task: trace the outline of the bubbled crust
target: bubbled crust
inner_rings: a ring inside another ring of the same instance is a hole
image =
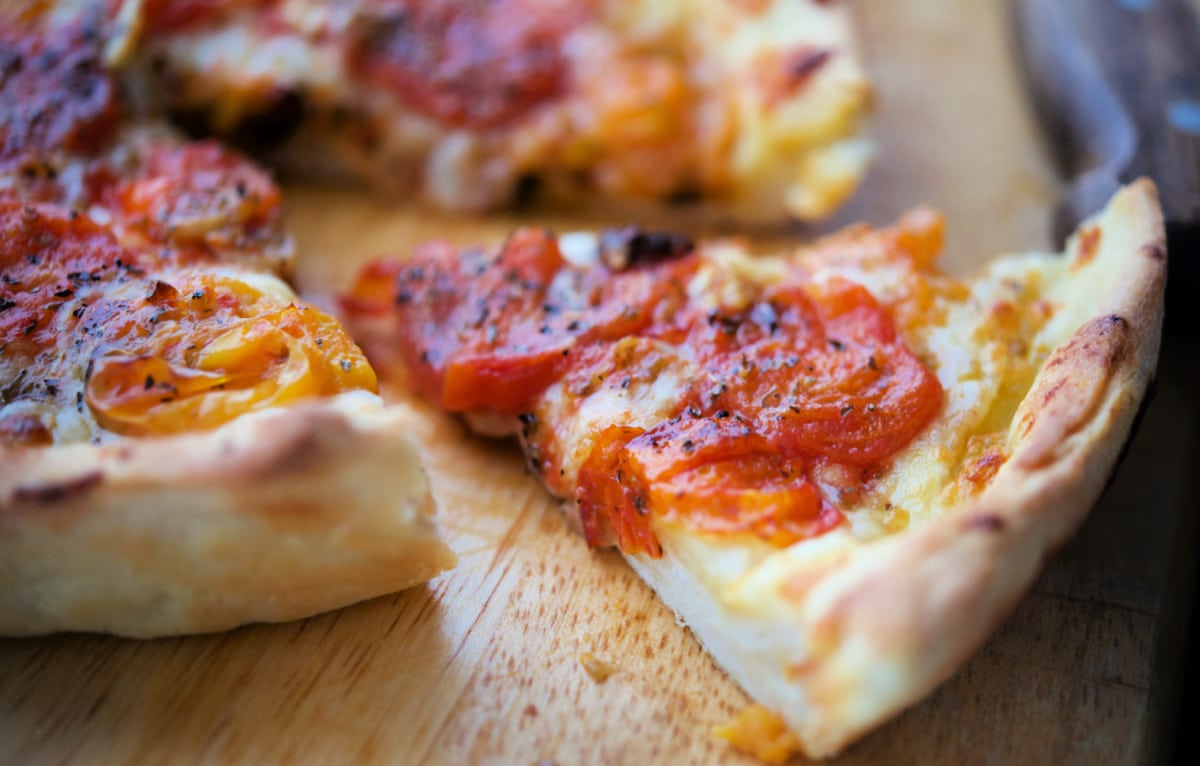
[[[690,625],[697,637],[750,696],[782,716],[811,757],[830,757],[869,729],[920,699],[955,671],[1008,614],[1031,585],[1048,556],[1072,534],[1100,494],[1128,435],[1156,363],[1161,329],[1166,263],[1161,215],[1154,186],[1144,179],[1121,191],[1092,225],[1104,232],[1096,253],[1087,253],[1086,236],[1070,241],[1067,256],[1082,266],[1059,283],[1058,342],[1017,410],[1008,437],[1009,458],[980,496],[906,532],[863,544],[846,535],[831,535],[804,543],[767,560],[724,591],[711,591],[671,548],[687,543],[660,529],[666,553],[659,561],[630,556],[631,564]]]
[[[455,564],[455,557],[436,536],[428,486],[410,437],[413,423],[404,409],[384,409],[376,396],[357,391],[322,402],[246,415],[214,431],[159,439],[129,440],[102,446],[76,445],[1,453],[6,469],[0,477],[0,634],[38,634],[64,630],[100,631],[138,637],[224,630],[248,622],[292,620],[391,592],[428,579]]]

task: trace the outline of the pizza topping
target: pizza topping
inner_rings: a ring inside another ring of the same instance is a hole
[[[490,128],[513,122],[538,104],[558,97],[567,84],[568,70],[561,40],[581,14],[580,3],[542,3],[516,0],[482,3],[464,3],[457,0],[391,0],[374,4],[358,28],[358,37],[348,46],[348,62],[352,70],[368,80],[386,86],[412,108],[445,123],[476,128]]]
[[[286,288],[271,277],[242,278],[235,272],[177,269],[148,276],[156,255],[141,255],[120,246],[110,232],[87,217],[48,207],[35,208],[0,203],[0,298],[9,308],[0,313],[0,433],[6,443],[38,441],[51,424],[27,421],[39,402],[57,403],[53,411],[74,411],[108,431],[123,434],[164,434],[215,427],[251,410],[344,391],[377,388],[374,374],[359,350],[331,317],[295,302]]]
[[[862,286],[839,278],[815,283],[798,273],[761,285],[706,261],[685,238],[628,230],[599,236],[592,265],[582,265],[572,240],[565,260],[556,238],[541,230],[521,230],[492,256],[473,249],[460,255],[446,243],[426,246],[407,262],[380,262],[363,271],[344,304],[354,318],[395,316],[401,353],[420,390],[450,412],[534,413],[551,387],[567,390],[575,408],[611,390],[619,397],[675,375],[679,380],[654,423],[625,421],[619,408],[603,431],[590,435],[574,487],[587,540],[598,545],[612,534],[625,552],[661,553],[650,517],[714,534],[747,533],[780,547],[840,525],[842,515],[819,488],[832,476],[866,477],[917,435],[942,407],[942,390],[935,376],[904,345],[887,313]],[[532,466],[550,486],[570,492],[559,456],[578,446],[555,444],[566,425],[546,425],[523,413],[524,439]]]
[[[184,31],[214,22],[242,8],[266,7],[277,4],[280,0],[143,0],[144,25],[154,33],[164,33]],[[115,6],[130,0],[110,0]]]
[[[98,281],[124,277],[136,271],[136,261],[120,247],[109,233],[84,216],[50,215],[47,209],[0,202],[0,306],[8,307],[0,313],[0,361],[7,367],[12,363],[15,376],[39,353],[54,344],[58,331],[55,321],[69,304],[72,310],[87,303]]]
[[[751,755],[764,763],[771,764],[784,764],[802,751],[801,742],[778,715],[761,705],[754,704],[745,708],[727,723],[714,727],[713,733],[717,738],[727,741],[733,748]]]
[[[47,163],[52,152],[62,151],[89,153],[99,151],[113,138],[120,113],[116,84],[101,62],[99,32],[78,26],[48,34],[28,32],[23,35],[0,33],[0,169],[15,169],[25,175],[33,176],[56,172]]]
[[[182,291],[166,284],[141,302],[110,298],[88,309],[82,322],[96,322],[103,338],[91,357],[92,367],[86,386],[86,401],[98,423],[112,432],[130,434],[171,433],[183,430],[214,427],[248,411],[347,390],[376,388],[373,373],[358,351],[331,318],[311,308],[280,303],[236,281],[210,277],[184,278]]]
[[[282,216],[280,191],[268,175],[240,156],[210,141],[185,144],[150,142],[139,159],[139,165],[132,177],[116,179],[101,174],[92,181],[99,188],[94,192],[131,229],[150,242],[169,243],[178,247],[247,248],[256,237],[273,234]]]
[[[554,237],[546,231],[528,229],[516,231],[496,258],[474,249],[461,254],[444,242],[424,246],[409,262],[382,261],[362,271],[344,305],[356,316],[397,314],[406,338],[400,349],[420,391],[449,411],[462,412],[487,408],[513,415],[530,410],[540,393],[576,363],[570,356],[572,347],[613,341],[649,326],[656,320],[655,311],[683,302],[681,277],[694,269],[695,262],[686,258],[624,273],[623,279],[612,279],[606,269],[583,270],[567,269]]]

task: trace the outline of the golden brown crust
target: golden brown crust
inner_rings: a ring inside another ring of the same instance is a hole
[[[124,440],[101,446],[78,445],[5,452],[0,496],[0,634],[35,634],[63,630],[103,631],[138,637],[222,630],[247,622],[291,620],[397,590],[429,578],[454,565],[455,557],[436,537],[428,488],[409,434],[414,424],[404,409],[384,409],[375,396],[360,392],[283,410],[268,410],[244,416],[216,430],[161,439]]]
[[[848,535],[827,535],[768,558],[728,587],[715,591],[700,581],[687,540],[667,532],[663,539],[666,555],[658,561],[630,556],[631,565],[676,609],[718,661],[755,699],[780,714],[815,758],[835,754],[858,736],[917,700],[947,678],[981,644],[1032,584],[1047,556],[1076,529],[1100,493],[1126,440],[1157,359],[1165,278],[1164,235],[1154,186],[1144,179],[1121,191],[1093,224],[1104,232],[1098,244],[1085,235],[1067,245],[1074,269],[1056,287],[1057,313],[1039,337],[1058,340],[1013,417],[1007,440],[1008,459],[982,494],[902,533],[863,543]]]

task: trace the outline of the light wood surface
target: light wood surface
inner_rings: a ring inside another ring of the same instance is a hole
[[[589,552],[524,470],[515,448],[468,438],[456,421],[429,413],[422,433],[446,537],[462,559],[458,569],[425,586],[301,622],[239,629],[228,634],[142,642],[83,635],[0,641],[0,763],[296,762],[301,763],[665,763],[746,762],[708,734],[747,701],[613,552]],[[1056,559],[1010,620],[965,668],[925,701],[852,748],[838,763],[994,763],[1123,764],[1159,761],[1171,712],[1171,672],[1178,667],[1186,535],[1198,449],[1189,369],[1164,370],[1159,395],[1117,480],[1078,536]],[[933,202],[951,215],[949,267],[962,271],[998,250],[1045,246],[1056,183],[1038,143],[1005,40],[1004,3],[999,0],[873,1],[857,4],[879,89],[881,158],[867,189],[844,216],[882,222],[917,201]],[[437,235],[465,243],[503,235],[516,218],[467,223],[370,200],[349,191],[294,187],[289,202],[301,252],[300,285],[318,298],[345,281],[351,263]],[[616,669],[605,683],[596,683],[579,663],[586,651]],[[592,219],[545,219],[561,228],[592,223]]]

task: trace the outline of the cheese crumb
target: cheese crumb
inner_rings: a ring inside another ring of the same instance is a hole
[[[715,737],[726,741],[735,749],[748,754],[767,764],[782,764],[802,751],[801,743],[779,716],[761,705],[755,704],[742,710],[729,722],[714,727],[712,732]]]
[[[591,678],[597,683],[603,683],[615,672],[615,668],[607,662],[594,656],[591,652],[584,652],[579,656],[579,661]]]

